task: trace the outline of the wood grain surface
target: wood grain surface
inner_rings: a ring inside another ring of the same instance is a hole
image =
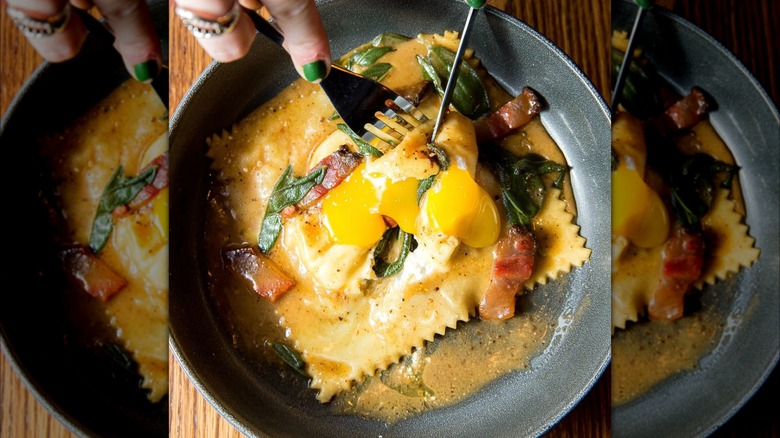
[[[778,3],[772,0],[658,0],[657,4],[675,11],[710,33],[734,53],[763,86],[774,102],[778,104],[778,52],[780,48]],[[489,4],[518,17],[548,37],[573,59],[608,101],[610,87],[608,50],[610,25],[608,0],[579,1],[553,0],[489,0]],[[30,393],[16,374],[5,355],[0,355],[0,438],[32,437],[74,437]],[[171,356],[170,437],[238,437],[243,436],[204,400]],[[4,9],[0,7],[0,114],[5,114],[13,98],[41,61],[7,16]],[[557,425],[545,435],[551,437],[609,437],[609,378],[608,371],[588,395]],[[715,434],[724,437],[779,437],[777,415],[769,412],[770,406],[776,405],[780,395],[777,369],[750,402]],[[183,96],[211,60],[171,13],[170,32],[171,63],[170,108],[172,113]]]

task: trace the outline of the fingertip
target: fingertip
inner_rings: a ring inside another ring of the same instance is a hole
[[[306,80],[313,83],[320,83],[328,74],[330,70],[330,63],[323,60],[317,60],[304,64],[299,70],[299,74]]]
[[[161,68],[161,64],[159,60],[155,59],[150,59],[145,61],[139,62],[133,65],[128,69],[133,77],[137,80],[144,83],[150,83],[159,75]]]

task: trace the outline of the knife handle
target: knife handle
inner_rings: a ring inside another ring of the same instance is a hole
[[[480,9],[486,2],[486,0],[466,0],[466,3],[471,7],[475,9]]]

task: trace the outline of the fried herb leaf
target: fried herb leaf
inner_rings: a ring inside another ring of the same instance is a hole
[[[449,158],[445,150],[433,143],[427,143],[427,147],[433,154],[433,156],[442,171],[448,169],[449,165]]]
[[[281,231],[282,225],[280,211],[286,207],[297,203],[316,185],[321,183],[325,175],[326,167],[322,167],[302,177],[295,177],[292,173],[292,167],[290,164],[276,182],[268,202],[258,239],[258,246],[263,253],[267,253],[274,245]]]
[[[272,343],[272,347],[279,357],[296,372],[305,377],[311,377],[305,370],[305,362],[294,349],[283,343],[276,342]]]
[[[435,90],[439,95],[443,95],[445,90],[442,84],[442,80],[437,73],[435,69],[431,64],[429,60],[423,56],[417,55],[418,64],[422,67],[423,71],[423,75],[425,79],[432,82]]]
[[[380,82],[385,78],[392,68],[392,65],[387,63],[380,63],[371,66],[362,72],[361,75],[372,79],[378,82]]]
[[[416,241],[411,233],[406,233],[398,227],[394,227],[385,231],[380,241],[375,248],[374,253],[374,263],[373,270],[379,278],[390,276],[400,272],[407,256],[411,252],[416,248]],[[398,239],[402,240],[400,253],[395,261],[389,262],[384,259],[392,246],[393,241]]]
[[[96,255],[104,248],[113,229],[113,217],[112,213],[114,209],[129,203],[145,186],[152,183],[156,175],[157,167],[151,167],[135,177],[126,178],[123,173],[123,166],[120,165],[112,176],[104,190],[99,201],[95,217],[92,226],[89,241],[89,247]]]
[[[345,68],[355,72],[355,67],[367,67],[376,63],[376,61],[387,53],[396,50],[392,47],[381,47],[369,46],[369,47],[359,50],[352,55],[346,62]]]
[[[467,62],[462,61],[452,97],[452,105],[462,114],[472,119],[476,119],[490,111],[490,103],[488,94],[485,86],[476,70]],[[428,61],[436,72],[442,83],[446,83],[453,65],[456,54],[444,47],[433,45],[428,48]],[[438,93],[440,87],[436,87]],[[426,71],[427,76],[431,75]]]
[[[522,157],[516,156],[507,150],[496,145],[487,145],[480,150],[480,159],[498,178],[502,194],[502,198],[510,224],[529,227],[533,218],[539,211],[546,195],[546,188],[541,176],[550,173],[559,173],[552,186],[556,188],[561,188],[567,168],[561,165],[536,154],[528,154]]]
[[[394,47],[403,42],[410,40],[411,38],[406,36],[395,33],[383,33],[374,38],[371,44],[375,47]]]
[[[732,180],[738,169],[737,167],[728,165],[707,154],[700,153],[689,157],[682,161],[681,165],[672,168],[667,177],[671,190],[671,198],[673,209],[678,220],[684,227],[696,230],[700,228],[701,218],[709,211],[714,197],[716,177],[720,174],[727,173],[721,184],[722,188],[730,188]]]
[[[419,205],[421,199],[425,192],[431,188],[436,177],[436,175],[432,175],[419,181],[417,191],[417,201]]]
[[[356,145],[361,154],[365,156],[371,155],[375,157],[381,157],[383,153],[371,145],[362,138],[355,133],[345,124],[338,124],[337,128],[348,135]]]

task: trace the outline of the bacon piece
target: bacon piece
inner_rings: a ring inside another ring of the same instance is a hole
[[[683,316],[684,296],[688,291],[692,283],[698,279],[701,274],[705,250],[705,242],[701,234],[689,231],[679,226],[674,230],[672,235],[667,241],[662,252],[663,263],[661,280],[648,306],[648,316],[655,320],[674,320]]]
[[[93,253],[89,248],[79,245],[64,249],[60,254],[63,268],[68,277],[78,284],[82,290],[94,297],[106,301],[126,286],[128,282],[117,273],[105,262]]]
[[[519,95],[492,113],[475,121],[475,127],[477,138],[479,142],[499,139],[520,128],[529,122],[540,112],[542,104],[540,99],[534,91],[526,86]]]
[[[413,105],[418,106],[422,100],[431,88],[433,83],[429,81],[422,81],[417,83],[398,90],[398,94],[403,97]]]
[[[344,144],[335,152],[322,159],[319,163],[310,170],[309,173],[313,172],[324,166],[327,166],[322,183],[316,185],[296,204],[299,209],[307,209],[315,204],[330,190],[342,182],[358,165],[362,157],[361,155],[350,151]]]
[[[295,281],[288,276],[280,267],[254,247],[238,247],[223,250],[222,254],[225,264],[234,272],[249,282],[253,290],[259,295],[273,302],[295,285]]]
[[[151,184],[144,187],[128,204],[130,209],[136,209],[145,204],[163,189],[169,185],[168,160],[168,153],[166,152],[156,158],[145,167],[139,174],[154,166],[157,166],[155,177]]]
[[[536,249],[536,241],[531,231],[519,225],[515,225],[510,228],[508,235],[500,239],[494,251],[494,263],[490,283],[483,299],[479,306],[479,315],[482,319],[495,320],[504,320],[514,316],[515,308],[515,296],[521,286],[532,274]]]
[[[693,87],[688,95],[679,100],[668,108],[664,113],[659,116],[657,123],[664,134],[671,134],[681,130],[687,129],[698,123],[708,113],[709,109],[708,99],[703,90],[698,87]]]
[[[115,218],[127,216],[131,211],[136,210],[149,202],[156,194],[169,185],[168,166],[168,153],[166,152],[156,158],[141,170],[139,174],[143,173],[153,166],[157,166],[155,177],[152,182],[144,187],[128,204],[117,207],[111,212]]]

